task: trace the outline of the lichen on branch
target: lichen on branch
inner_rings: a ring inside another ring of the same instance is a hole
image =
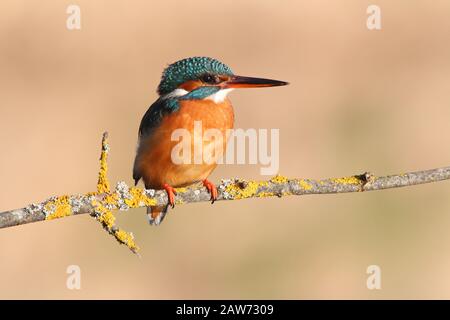
[[[107,164],[109,148],[108,141],[108,133],[104,132],[102,140],[102,146],[100,160],[100,167],[97,185],[97,193],[92,195],[91,203],[94,209],[90,216],[95,217],[98,222],[100,222],[103,227],[109,234],[113,235],[118,242],[125,245],[134,253],[138,252],[139,248],[135,242],[133,234],[120,229],[115,222],[115,217],[112,212],[115,207],[112,205],[114,196],[110,194],[110,185],[108,177],[108,164]],[[104,197],[104,202],[96,198],[102,195],[108,195]]]
[[[97,192],[100,193],[106,193],[110,192],[110,185],[107,174],[108,172],[108,162],[107,164],[109,148],[108,141],[108,134],[106,131],[104,134],[103,132],[102,145],[100,160],[100,168],[98,177],[97,188]]]
[[[95,218],[109,234],[115,237],[118,242],[127,246],[132,252],[137,253],[139,249],[132,234],[121,229],[117,226],[115,217],[111,211],[118,210],[126,211],[133,208],[168,205],[167,193],[163,190],[148,190],[135,187],[130,187],[124,182],[118,182],[114,190],[111,190],[108,178],[108,133],[103,134],[100,162],[100,167],[96,191],[83,194],[55,196],[40,203],[30,205],[24,208],[7,211],[0,213],[0,228],[4,228],[33,222],[56,219],[79,214],[89,214]],[[262,181],[248,181],[240,179],[223,179],[218,188],[218,200],[236,200],[252,198],[275,197],[281,197],[291,195],[327,194],[372,191],[409,186],[440,181],[450,179],[450,167],[444,167],[435,169],[405,173],[394,175],[377,177],[369,173],[359,174],[345,177],[321,179],[292,179],[278,175],[268,180]],[[204,186],[198,184],[183,188],[177,188],[175,203],[180,204],[195,202],[210,202],[210,194]]]

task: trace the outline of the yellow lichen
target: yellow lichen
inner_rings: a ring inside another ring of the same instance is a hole
[[[98,221],[102,223],[106,228],[110,229],[114,226],[115,222],[115,218],[111,211],[107,210],[106,210],[98,217]]]
[[[84,194],[87,198],[88,198],[92,196],[97,196],[98,194],[98,192],[88,192]]]
[[[333,182],[339,184],[347,185],[350,184],[361,184],[362,181],[357,177],[356,176],[352,176],[350,177],[334,178],[330,180]]]
[[[124,244],[136,254],[139,249],[134,241],[133,236],[125,231],[118,228],[115,224],[116,219],[110,208],[117,208],[119,204],[120,195],[116,192],[111,193],[110,186],[107,175],[108,171],[107,159],[108,155],[107,133],[105,132],[103,136],[100,163],[100,168],[98,176],[97,188],[97,192],[88,192],[83,196],[89,199],[94,210],[94,216],[101,224],[108,233],[114,236],[119,243]],[[66,216],[73,214],[69,196],[62,196],[50,200],[45,204],[44,209],[46,213],[46,219],[49,220]],[[126,204],[131,207],[136,207],[142,205],[155,205],[156,201],[147,197],[142,189],[135,188],[129,188],[131,199],[125,199]]]
[[[264,186],[268,186],[266,181],[258,182],[250,181],[248,182],[239,182],[226,186],[225,192],[226,192],[231,195],[234,199],[240,199],[249,198],[255,195],[260,187]]]
[[[134,241],[133,236],[129,233],[128,233],[123,230],[119,229],[114,232],[114,234],[115,238],[121,243],[126,245],[129,249],[136,253],[139,249],[139,248]]]
[[[68,216],[72,214],[72,210],[71,206],[69,202],[69,196],[64,195],[64,196],[57,197],[56,199],[47,202],[44,207],[47,212],[51,213],[46,216],[46,220],[50,220],[64,217]]]
[[[273,177],[270,181],[274,183],[278,183],[279,184],[288,182],[289,180],[288,178],[280,175],[277,175]]]
[[[184,193],[188,191],[188,189],[184,187],[179,187],[181,188],[175,188],[175,192],[178,193]]]
[[[266,197],[270,197],[275,196],[275,193],[273,192],[261,192],[256,196],[260,198]]]
[[[299,184],[300,187],[304,190],[310,190],[312,189],[312,185],[305,180],[304,179],[300,179],[298,184]]]
[[[118,242],[124,244],[131,250],[135,253],[139,250],[131,234],[128,233],[123,230],[119,229],[115,226],[115,222],[116,218],[109,209],[104,206],[102,202],[93,199],[92,204],[95,208],[96,214],[97,212],[96,218],[108,232],[114,236]]]
[[[125,199],[124,202],[131,208],[136,208],[142,206],[153,206],[157,204],[156,200],[148,197],[145,194],[143,190],[136,187],[131,187],[129,190],[130,196],[131,194],[131,199]]]
[[[108,193],[110,190],[110,186],[109,181],[107,176],[108,168],[107,159],[108,151],[107,138],[107,134],[105,133],[103,137],[102,144],[102,148],[100,160],[100,167],[97,185],[97,192],[100,193]]]
[[[96,218],[98,221],[102,223],[102,225],[110,231],[114,226],[115,221],[115,217],[114,216],[110,210],[104,206],[102,202],[95,200],[94,199],[91,203],[95,208],[95,212],[97,213]]]
[[[107,194],[104,199],[105,204],[109,204],[112,205],[117,206],[119,198],[116,192],[112,194]]]

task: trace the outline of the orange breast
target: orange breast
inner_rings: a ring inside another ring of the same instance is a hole
[[[227,130],[233,128],[234,118],[233,110],[229,100],[225,99],[222,103],[215,103],[211,100],[181,100],[179,110],[164,117],[159,127],[153,131],[151,135],[141,140],[136,163],[147,188],[160,189],[166,183],[175,187],[182,187],[206,179],[216,166],[216,160],[222,155],[226,148]],[[189,144],[191,155],[181,152],[176,152]],[[178,140],[173,141],[172,135],[176,129],[178,136]],[[223,139],[217,139],[219,133]],[[177,129],[185,129],[181,131]]]

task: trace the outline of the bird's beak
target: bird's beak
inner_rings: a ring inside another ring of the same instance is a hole
[[[288,82],[281,81],[269,79],[259,78],[240,76],[233,76],[223,83],[224,88],[247,88],[266,87],[279,86],[283,86],[288,84]]]

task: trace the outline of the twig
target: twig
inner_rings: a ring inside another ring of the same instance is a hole
[[[113,210],[127,210],[131,208],[166,205],[168,201],[166,192],[161,190],[147,190],[135,187],[129,187],[123,182],[117,183],[115,190],[111,192],[107,176],[107,156],[109,148],[107,142],[107,133],[105,133],[102,142],[102,152],[100,160],[100,168],[97,191],[84,194],[72,195],[65,195],[51,198],[38,204],[32,204],[24,208],[4,212],[0,213],[0,228],[5,228],[40,221],[81,214],[89,214],[95,217],[102,225],[110,233],[120,242],[128,246],[133,252],[137,252],[138,248],[134,242],[132,235],[118,228],[115,224],[115,218],[111,212]],[[373,191],[441,181],[450,179],[450,167],[441,168],[380,177],[376,177],[369,173],[340,178],[332,178],[319,180],[311,179],[291,179],[281,176],[276,176],[266,181],[247,181],[239,179],[224,179],[218,187],[218,200],[234,200],[277,196],[346,193],[352,192]],[[177,189],[176,204],[180,204],[210,201],[210,196],[206,188],[200,185],[194,185],[190,187]]]
[[[118,242],[127,246],[133,253],[137,253],[139,248],[134,241],[133,234],[120,229],[115,222],[115,218],[111,211],[113,208],[95,198],[90,201],[93,207],[93,211],[91,214],[103,227],[109,234],[113,235]],[[109,149],[108,142],[108,133],[104,132],[102,140],[102,147],[100,159],[100,167],[97,185],[97,195],[106,194],[110,194],[110,184],[107,176],[108,166],[107,162]]]

